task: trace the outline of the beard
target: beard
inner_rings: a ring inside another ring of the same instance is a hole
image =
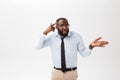
[[[67,37],[66,36],[68,35],[69,29],[65,32],[67,33],[65,33],[62,31],[58,30],[58,34],[61,36]]]

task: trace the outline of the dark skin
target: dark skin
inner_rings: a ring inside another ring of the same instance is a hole
[[[68,23],[64,20],[59,20],[56,25],[57,30],[58,30],[59,35],[63,36],[67,36],[67,35],[69,31],[69,27]]]
[[[46,35],[48,34],[48,33],[55,30],[56,27],[57,31],[58,29],[59,35],[63,36],[67,36],[69,30],[69,26],[67,22],[64,20],[59,20],[59,21],[53,24],[51,23],[49,27],[42,33]],[[92,42],[89,47],[91,49],[93,49],[95,47],[105,47],[105,45],[106,45],[110,42],[106,41],[101,41],[99,40],[103,37],[98,37],[100,38],[97,38],[93,41]]]

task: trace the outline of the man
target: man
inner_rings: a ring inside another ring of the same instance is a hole
[[[69,24],[67,19],[65,18],[60,18],[55,21],[57,22],[53,24],[51,23],[48,28],[43,31],[43,34],[39,41],[39,43],[37,47],[38,49],[48,46],[52,47],[51,48],[52,53],[53,67],[54,67],[52,71],[52,73],[51,80],[76,80],[77,78],[77,52],[78,52],[84,57],[90,55],[91,51],[94,47],[103,47],[109,43],[106,41],[98,41],[102,38],[100,37],[96,39],[90,44],[88,48],[86,48],[82,40],[82,37],[78,34],[75,32],[69,30]],[[48,35],[52,30],[53,32],[53,34],[52,35]],[[54,31],[56,27],[57,31]]]

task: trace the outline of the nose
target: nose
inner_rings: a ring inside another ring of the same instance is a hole
[[[63,26],[63,28],[65,31],[68,27],[67,26]]]

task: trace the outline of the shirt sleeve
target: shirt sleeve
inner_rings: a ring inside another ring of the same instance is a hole
[[[37,42],[36,49],[40,49],[46,47],[50,45],[51,37],[52,36],[48,36],[44,34],[43,33]]]
[[[91,50],[85,46],[81,36],[79,36],[78,40],[78,44],[77,49],[79,53],[80,53],[82,57],[85,57],[91,54]]]

